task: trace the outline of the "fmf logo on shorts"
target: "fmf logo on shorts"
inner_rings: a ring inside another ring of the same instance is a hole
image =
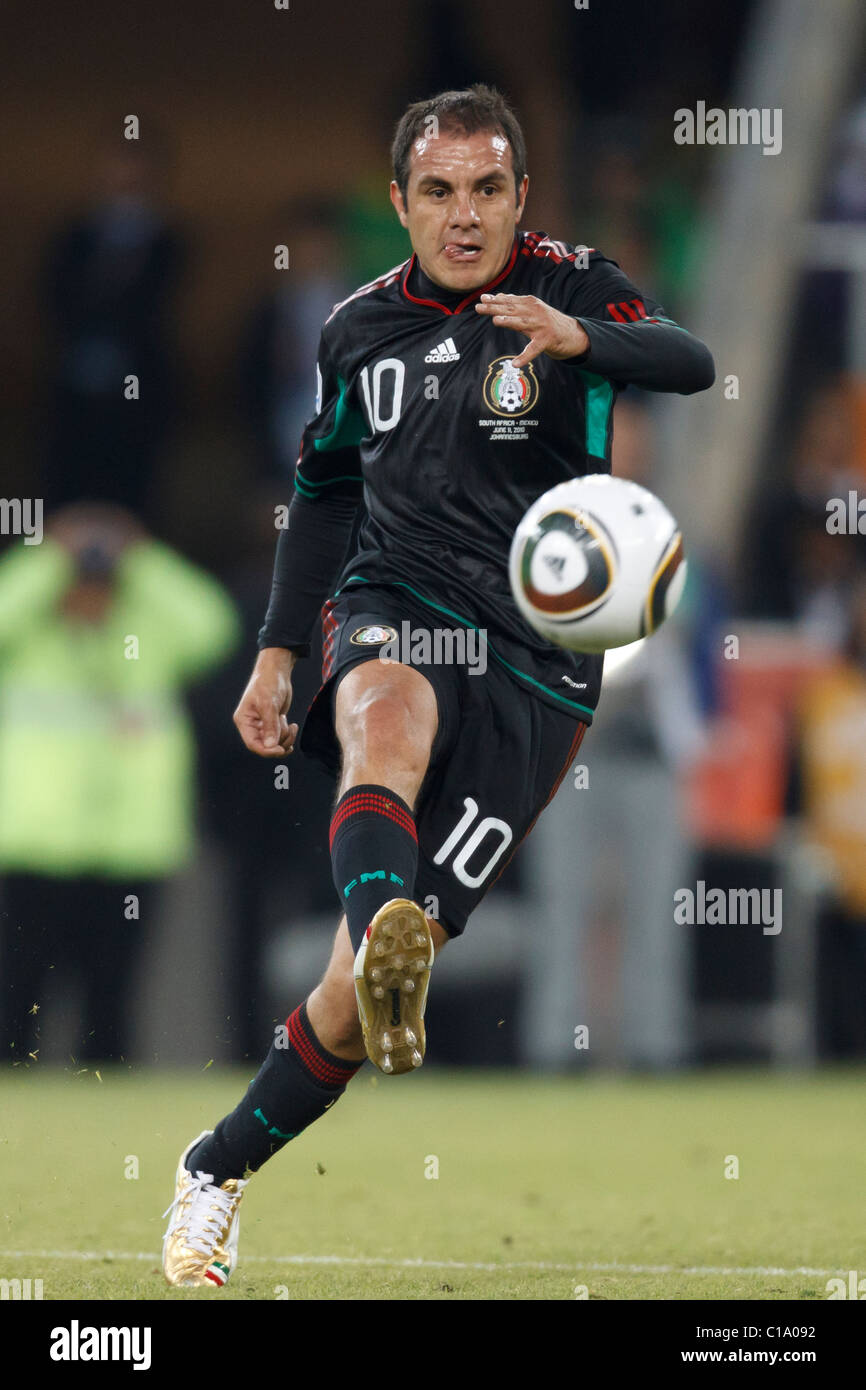
[[[487,637],[485,629],[414,628],[407,619],[402,621],[399,635],[395,627],[384,625],[369,625],[361,627],[351,634],[350,643],[360,646],[380,646],[379,659],[386,664],[393,662],[418,666],[441,665],[457,665],[466,666],[470,675],[485,674],[487,667]]]

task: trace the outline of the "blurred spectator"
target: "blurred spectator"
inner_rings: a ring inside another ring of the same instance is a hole
[[[796,621],[805,635],[831,648],[843,643],[848,625],[848,603],[853,578],[864,562],[864,541],[859,535],[833,534],[827,531],[828,503],[832,498],[846,498],[862,482],[856,466],[855,430],[851,398],[844,379],[836,379],[814,391],[808,401],[795,445],[789,477],[780,482],[765,500],[759,515],[755,544],[751,548],[754,572],[747,589],[758,616]]]
[[[349,294],[335,207],[328,202],[305,199],[285,205],[273,226],[273,245],[285,245],[289,253],[289,269],[274,272],[279,287],[263,297],[252,312],[242,343],[240,369],[243,412],[255,444],[258,477],[285,481],[292,478],[304,425],[314,412],[316,392],[315,370],[321,329],[337,301]]]
[[[825,214],[828,220],[844,222],[866,222],[866,100],[862,99],[848,114],[843,124],[837,157],[832,167],[826,201]]]
[[[827,852],[835,872],[836,898],[818,925],[818,1026],[820,1051],[826,1056],[866,1056],[866,578],[859,578],[852,600],[848,642],[837,664],[804,689],[801,709],[799,778],[802,810],[809,838]]]
[[[38,1054],[50,1006],[68,993],[70,977],[78,975],[84,996],[74,1051],[82,1058],[118,1058],[128,1054],[131,1004],[142,946],[153,928],[158,886],[189,860],[193,848],[195,775],[194,742],[180,693],[191,681],[225,657],[238,638],[234,608],[218,583],[145,533],[132,515],[110,504],[73,506],[54,515],[42,546],[11,548],[0,561],[0,871],[3,875],[2,988],[3,1056],[23,1059]]]
[[[62,228],[49,248],[44,269],[44,300],[51,327],[51,380],[48,413],[48,443],[44,495],[50,508],[81,499],[121,502],[152,522],[155,516],[154,473],[176,403],[177,369],[169,323],[184,258],[182,243],[160,207],[157,192],[161,163],[151,144],[121,140],[102,153],[97,172],[97,194],[91,209]],[[127,399],[125,381],[132,374],[138,379],[139,399]]]
[[[862,363],[852,361],[852,343],[859,337],[859,316],[863,293],[853,293],[855,277],[862,280],[864,271],[842,261],[838,266],[811,266],[801,272],[793,300],[794,310],[789,332],[777,407],[778,426],[772,434],[784,433],[786,421],[815,378],[854,369],[862,372]],[[866,102],[862,99],[845,115],[827,156],[813,214],[816,223],[848,223],[853,234],[866,220]]]
[[[406,230],[402,227],[387,196],[392,173],[385,158],[378,164],[371,164],[350,190],[340,217],[347,252],[349,277],[353,289],[382,275],[391,268],[401,264],[413,254]],[[389,130],[388,142],[392,134]]]
[[[575,210],[575,240],[585,240],[616,260],[635,283],[653,292],[671,314],[694,289],[694,278],[699,260],[699,223],[694,214],[695,194],[686,177],[666,160],[652,157],[647,131],[638,132],[625,121],[621,130],[610,130],[605,122],[596,127],[596,134],[579,154],[581,198]]]
[[[636,284],[644,285],[655,281],[653,261],[651,215],[648,203],[650,191],[636,152],[622,144],[603,143],[593,163],[583,216],[592,220],[591,242],[605,253],[616,258]]]

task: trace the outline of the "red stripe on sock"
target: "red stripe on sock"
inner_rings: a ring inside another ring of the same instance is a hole
[[[413,816],[385,795],[372,793],[360,793],[356,796],[347,793],[338,807],[330,824],[329,844],[332,849],[336,832],[347,819],[356,814],[380,814],[392,820],[410,835],[417,842],[417,831]]]
[[[338,807],[331,822],[330,833],[331,842],[336,831],[345,820],[356,814],[378,814],[393,820],[417,840],[417,833],[413,817],[392,803],[372,800],[355,800],[351,804]]]
[[[301,1014],[301,1005],[286,1021],[289,1041],[305,1067],[316,1080],[325,1085],[332,1086],[344,1085],[352,1078],[362,1064],[361,1062],[349,1062],[334,1058],[329,1061],[321,1056],[318,1044],[305,1030]]]

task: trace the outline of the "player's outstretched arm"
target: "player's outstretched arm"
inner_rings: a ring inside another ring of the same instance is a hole
[[[292,701],[291,673],[298,656],[292,651],[282,648],[272,647],[260,651],[251,676],[233,716],[234,722],[247,749],[263,757],[275,757],[292,753],[299,725],[288,723],[287,715]]]
[[[611,321],[600,317],[573,317],[534,297],[500,293],[483,295],[475,307],[478,314],[492,317],[495,326],[509,328],[530,340],[514,358],[515,367],[521,367],[543,352],[553,358],[582,366],[600,375],[653,390],[690,394],[712,386],[715,374],[712,356],[704,343],[662,315],[648,313],[640,300],[640,311],[626,303],[622,306],[634,319],[615,320],[619,306],[612,303],[604,307]]]

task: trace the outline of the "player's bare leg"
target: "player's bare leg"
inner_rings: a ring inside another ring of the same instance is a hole
[[[336,699],[336,732],[344,756],[338,797],[359,784],[377,783],[388,787],[413,806],[428,766],[432,745],[438,728],[438,712],[435,693],[430,683],[420,672],[409,666],[394,662],[367,661],[351,669],[340,682]]]
[[[307,999],[307,1012],[314,1031],[322,1043],[331,1053],[348,1061],[363,1061],[366,1055],[357,1003],[353,973],[355,955],[348,932],[346,918],[343,917],[336,932],[331,957],[323,978]],[[450,938],[437,921],[427,918],[436,955]]]
[[[348,671],[337,691],[335,727],[343,755],[343,771],[332,828],[332,852],[336,885],[347,900],[347,930],[353,955],[354,988],[366,1054],[386,1075],[409,1071],[422,1065],[426,1042],[424,1018],[430,969],[434,958],[434,935],[421,907],[411,899],[417,860],[417,840],[413,816],[416,798],[426,773],[438,723],[437,699],[429,682],[411,667],[370,661]]]

